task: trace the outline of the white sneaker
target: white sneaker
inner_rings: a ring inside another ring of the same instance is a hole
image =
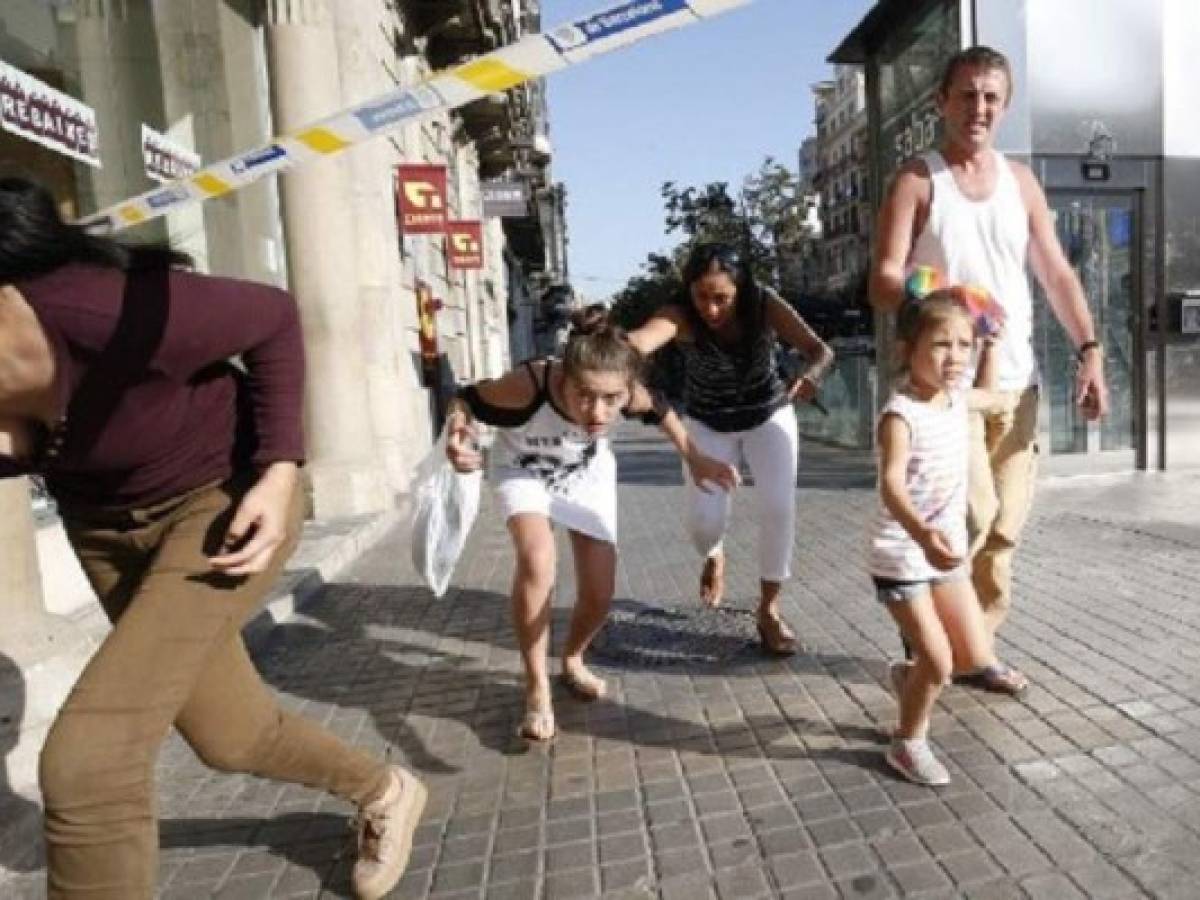
[[[950,778],[947,770],[934,754],[927,740],[894,738],[885,755],[886,761],[898,772],[910,781],[929,786],[940,786],[949,784]]]
[[[352,882],[355,895],[360,900],[378,900],[393,889],[403,874],[411,854],[413,835],[427,800],[427,789],[414,775],[398,767],[391,767],[391,782],[383,795],[361,808],[358,819],[358,858],[352,870]]]

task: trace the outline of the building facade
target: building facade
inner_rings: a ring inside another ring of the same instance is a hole
[[[836,65],[833,80],[821,83],[813,90],[817,129],[817,184],[821,198],[823,293],[849,303],[856,300],[868,267],[871,219],[869,197],[868,137],[864,77],[860,66]]]
[[[821,290],[821,241],[823,224],[821,217],[821,196],[814,183],[820,168],[818,142],[816,136],[810,136],[803,141],[798,151],[797,162],[799,207],[798,214],[801,219],[800,240],[780,256],[780,286],[785,296],[806,297],[817,295]]]
[[[944,61],[961,47],[983,43],[1005,52],[1014,67],[1014,97],[997,137],[998,149],[1030,164],[1046,190],[1060,240],[1084,286],[1103,346],[1113,412],[1098,424],[1084,421],[1072,403],[1073,350],[1040,296],[1036,299],[1035,346],[1042,377],[1040,436],[1044,464],[1051,470],[1175,468],[1200,464],[1200,228],[1200,125],[1190,100],[1200,69],[1200,8],[1190,0],[1114,0],[1101,4],[1078,0],[1042,3],[1001,0],[880,0],[832,54],[831,62],[865,66],[873,201],[878,203],[883,185],[903,161],[937,145],[941,134],[934,96]]]

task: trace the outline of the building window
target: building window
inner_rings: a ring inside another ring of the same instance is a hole
[[[890,36],[880,50],[878,60],[881,171],[890,175],[907,159],[935,146],[940,138],[940,122],[935,103],[935,96],[942,65],[960,46],[959,4],[956,0],[942,0],[921,19]]]

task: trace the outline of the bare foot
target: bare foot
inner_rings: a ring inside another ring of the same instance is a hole
[[[549,741],[555,736],[556,725],[553,711],[550,688],[547,680],[539,679],[526,689],[526,710],[521,722],[517,729],[518,736],[530,741]]]
[[[587,701],[597,700],[605,696],[607,688],[606,682],[591,672],[581,660],[575,661],[564,661],[561,679],[565,686],[579,699]]]
[[[702,571],[700,596],[702,603],[710,608],[717,608],[723,600],[724,586],[724,571],[725,561],[722,553],[717,553],[706,558]]]

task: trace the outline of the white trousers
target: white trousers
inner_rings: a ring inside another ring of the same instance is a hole
[[[752,429],[736,432],[719,432],[690,417],[684,420],[690,437],[700,451],[716,459],[735,465],[744,459],[753,476],[758,502],[760,579],[780,583],[788,578],[795,530],[795,487],[799,450],[798,426],[793,407],[789,404],[776,411],[767,421]],[[685,466],[689,506],[688,526],[694,545],[701,554],[709,556],[721,551],[729,516],[731,497],[726,491],[713,487],[706,493],[693,483]]]

